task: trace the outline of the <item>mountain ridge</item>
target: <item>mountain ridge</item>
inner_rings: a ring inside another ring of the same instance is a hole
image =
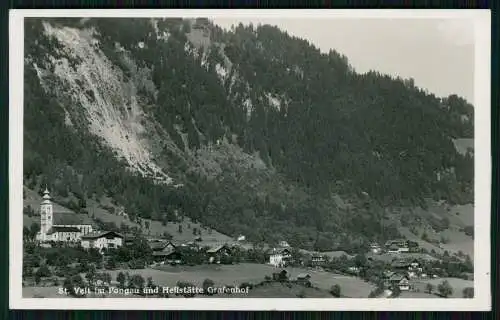
[[[110,196],[131,215],[162,220],[170,210],[180,209],[185,215],[231,234],[246,233],[254,241],[272,242],[284,237],[296,237],[296,245],[344,249],[340,242],[360,244],[397,234],[380,234],[384,208],[400,204],[425,205],[425,198],[432,197],[458,203],[473,202],[473,153],[458,154],[453,143],[456,138],[473,138],[473,106],[455,95],[440,99],[415,87],[410,80],[394,79],[375,72],[357,74],[348,63],[347,58],[332,50],[326,55],[304,40],[289,36],[277,28],[269,26],[236,26],[233,31],[225,31],[205,19],[27,19],[25,30],[25,184],[33,188],[42,180],[61,194],[72,192],[83,198]],[[350,209],[340,208],[334,198],[337,194],[355,204]]]

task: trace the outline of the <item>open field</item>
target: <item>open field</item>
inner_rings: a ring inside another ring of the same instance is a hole
[[[419,243],[419,246],[429,251],[433,250],[441,255],[446,250],[452,253],[457,253],[460,251],[473,257],[474,247],[474,239],[470,236],[468,236],[460,230],[465,227],[474,225],[474,208],[473,204],[450,206],[446,204],[433,201],[428,201],[428,209],[417,208],[407,209],[402,209],[402,212],[411,213],[418,216],[439,219],[448,219],[450,223],[449,228],[440,232],[436,232],[431,228],[416,224],[411,226],[416,230],[416,235],[410,231],[410,227],[401,226],[398,228],[401,234],[408,239]],[[429,239],[439,241],[446,238],[446,243],[442,243],[438,244],[425,241],[420,238],[425,231]]]
[[[209,278],[214,281],[216,285],[237,285],[243,282],[258,283],[264,280],[265,275],[270,275],[274,272],[280,270],[268,265],[243,263],[242,264],[227,266],[202,266],[201,270],[195,267],[177,273],[177,278],[175,280],[176,272],[169,273],[174,278],[170,281],[175,281],[180,280],[192,282],[201,285],[205,278]],[[349,297],[367,297],[370,292],[374,287],[370,284],[358,278],[347,276],[334,274],[322,271],[310,270],[303,268],[292,268],[290,267],[286,269],[292,279],[297,277],[300,273],[309,273],[311,276],[311,283],[315,286],[322,289],[329,290],[333,285],[338,284],[342,289],[342,294]]]
[[[474,281],[469,280],[465,280],[457,278],[440,278],[436,279],[420,280],[418,282],[414,282],[415,287],[417,287],[422,293],[425,289],[426,284],[430,283],[434,286],[436,291],[438,285],[446,279],[450,284],[453,289],[453,294],[449,298],[462,298],[462,292],[464,288],[469,287],[474,287]]]
[[[299,297],[310,298],[333,298],[333,296],[326,290],[315,288],[307,288],[300,285],[294,284],[289,287],[284,284],[278,283],[267,283],[249,290],[248,294],[244,293],[220,293],[209,296],[203,296],[199,295],[196,297],[223,298],[295,298]],[[46,298],[67,298],[67,296],[57,294],[60,287],[52,286],[47,287],[24,287],[22,291],[23,293],[23,297]],[[136,298],[141,297],[136,295],[127,295],[111,294],[106,296],[106,298]],[[91,293],[88,298],[95,298],[100,296]],[[170,295],[171,298],[184,298],[181,294],[181,296]]]
[[[255,284],[262,282],[267,274],[271,276],[273,272],[280,270],[268,265],[243,263],[236,265],[208,265],[189,267],[181,266],[177,267],[165,266],[163,270],[152,269],[134,270],[122,270],[128,271],[130,275],[139,274],[146,279],[151,276],[154,283],[161,286],[175,286],[179,280],[192,283],[193,285],[201,287],[205,279],[210,279],[214,282],[215,286],[234,286],[239,285],[244,282]],[[311,271],[301,268],[287,268],[290,278],[294,279],[301,273],[309,273],[311,276],[311,283],[316,287],[325,291],[311,292],[305,295],[311,297],[319,295],[323,296],[333,285],[338,284],[341,288],[341,294],[346,297],[359,298],[366,298],[374,288],[374,286],[358,278],[334,274],[321,271]],[[47,297],[54,297],[58,296],[55,287],[47,287],[27,288],[22,289],[24,297],[32,297],[35,293]],[[276,295],[276,288],[267,290],[262,288],[264,297]],[[114,280],[121,270],[114,270],[109,272]],[[256,297],[260,289],[250,295]],[[278,292],[285,292],[287,288],[283,291],[284,288],[279,288]],[[294,297],[296,292],[292,290]]]
[[[45,287],[23,287],[22,290],[22,294],[23,298],[63,298],[64,296],[58,294],[58,290],[61,286],[49,286]]]
[[[292,285],[291,284],[289,288],[286,284],[274,283],[265,284],[249,291],[248,295],[245,295],[245,297],[254,298],[295,298],[299,297],[310,298],[334,298],[327,290],[315,288],[306,288],[300,285]],[[236,298],[242,297],[240,295],[232,295]]]

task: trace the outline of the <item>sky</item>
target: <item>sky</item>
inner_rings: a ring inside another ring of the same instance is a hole
[[[362,73],[372,70],[404,78],[413,78],[416,85],[440,97],[456,94],[473,103],[474,99],[474,21],[461,18],[435,19],[340,19],[324,18],[320,19],[267,17],[261,18],[235,18],[217,17],[212,20],[222,28],[229,28],[234,24],[242,23],[265,24],[275,25],[292,35],[308,40],[322,51],[327,53],[331,48],[346,56],[356,71]]]

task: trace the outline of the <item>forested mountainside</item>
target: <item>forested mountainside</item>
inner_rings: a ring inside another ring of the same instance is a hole
[[[375,240],[380,241],[398,235],[392,221],[383,220],[387,208],[402,206],[423,206],[428,198],[456,203],[471,203],[473,199],[473,153],[458,154],[452,139],[473,137],[474,111],[472,105],[456,95],[440,98],[415,86],[411,79],[394,79],[376,72],[357,74],[349,64],[347,58],[332,50],[326,55],[307,41],[293,37],[272,25],[236,26],[227,32],[207,20],[106,18],[86,19],[29,19],[25,23],[24,148],[24,184],[36,189],[46,182],[56,195],[63,197],[70,193],[81,199],[108,197],[124,207],[128,215],[164,220],[175,210],[229,235],[245,234],[249,240],[272,243],[286,237],[292,245],[323,250],[341,249]]]

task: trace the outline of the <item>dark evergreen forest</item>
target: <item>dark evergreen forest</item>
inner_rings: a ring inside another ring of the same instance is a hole
[[[100,49],[127,77],[134,77],[114,44],[119,43],[139,66],[150,69],[157,95],[139,91],[146,111],[167,134],[179,149],[164,144],[157,157],[168,164],[168,172],[183,188],[153,183],[151,179],[137,175],[97,136],[90,133],[83,114],[72,114],[75,126],[66,126],[64,107],[73,102],[57,92],[64,89],[48,66],[44,82],[49,88],[43,88],[32,61],[39,66],[49,65],[47,57],[64,55],[57,40],[44,36],[41,20],[27,19],[25,29],[25,68],[24,103],[24,184],[38,189],[42,180],[63,197],[70,192],[80,199],[97,198],[107,195],[126,208],[130,215],[163,220],[172,210],[179,209],[183,214],[230,235],[244,233],[253,241],[272,242],[286,236],[292,245],[327,250],[365,245],[367,241],[387,239],[398,234],[393,225],[384,225],[383,208],[393,206],[420,206],[429,198],[456,203],[473,202],[473,154],[459,155],[452,143],[453,138],[473,138],[474,108],[458,95],[441,98],[415,86],[412,79],[395,79],[377,72],[359,74],[350,66],[347,58],[333,50],[326,54],[307,41],[293,37],[273,26],[237,26],[226,32],[204,19],[191,22],[180,19],[157,20],[157,28],[170,34],[167,41],[159,41],[149,19],[50,19],[51,25],[78,29],[95,28]],[[239,151],[226,150],[224,161],[220,161],[222,172],[215,177],[201,173],[195,152],[224,138]],[[210,42],[204,57],[186,53],[185,47],[193,28],[210,32]],[[265,169],[239,164],[240,154],[257,155],[266,164]],[[351,200],[355,207],[348,209],[336,207],[332,198],[335,193]],[[216,70],[216,64],[226,64],[231,63],[230,75],[220,82]],[[281,108],[272,107],[265,94],[282,97]],[[181,126],[188,139],[186,147],[175,126]],[[454,167],[454,173],[437,180],[436,175]],[[250,117],[244,103],[248,99],[252,100],[253,108]],[[65,56],[74,66],[82,62],[74,57]],[[138,42],[144,42],[143,48],[136,47]]]

